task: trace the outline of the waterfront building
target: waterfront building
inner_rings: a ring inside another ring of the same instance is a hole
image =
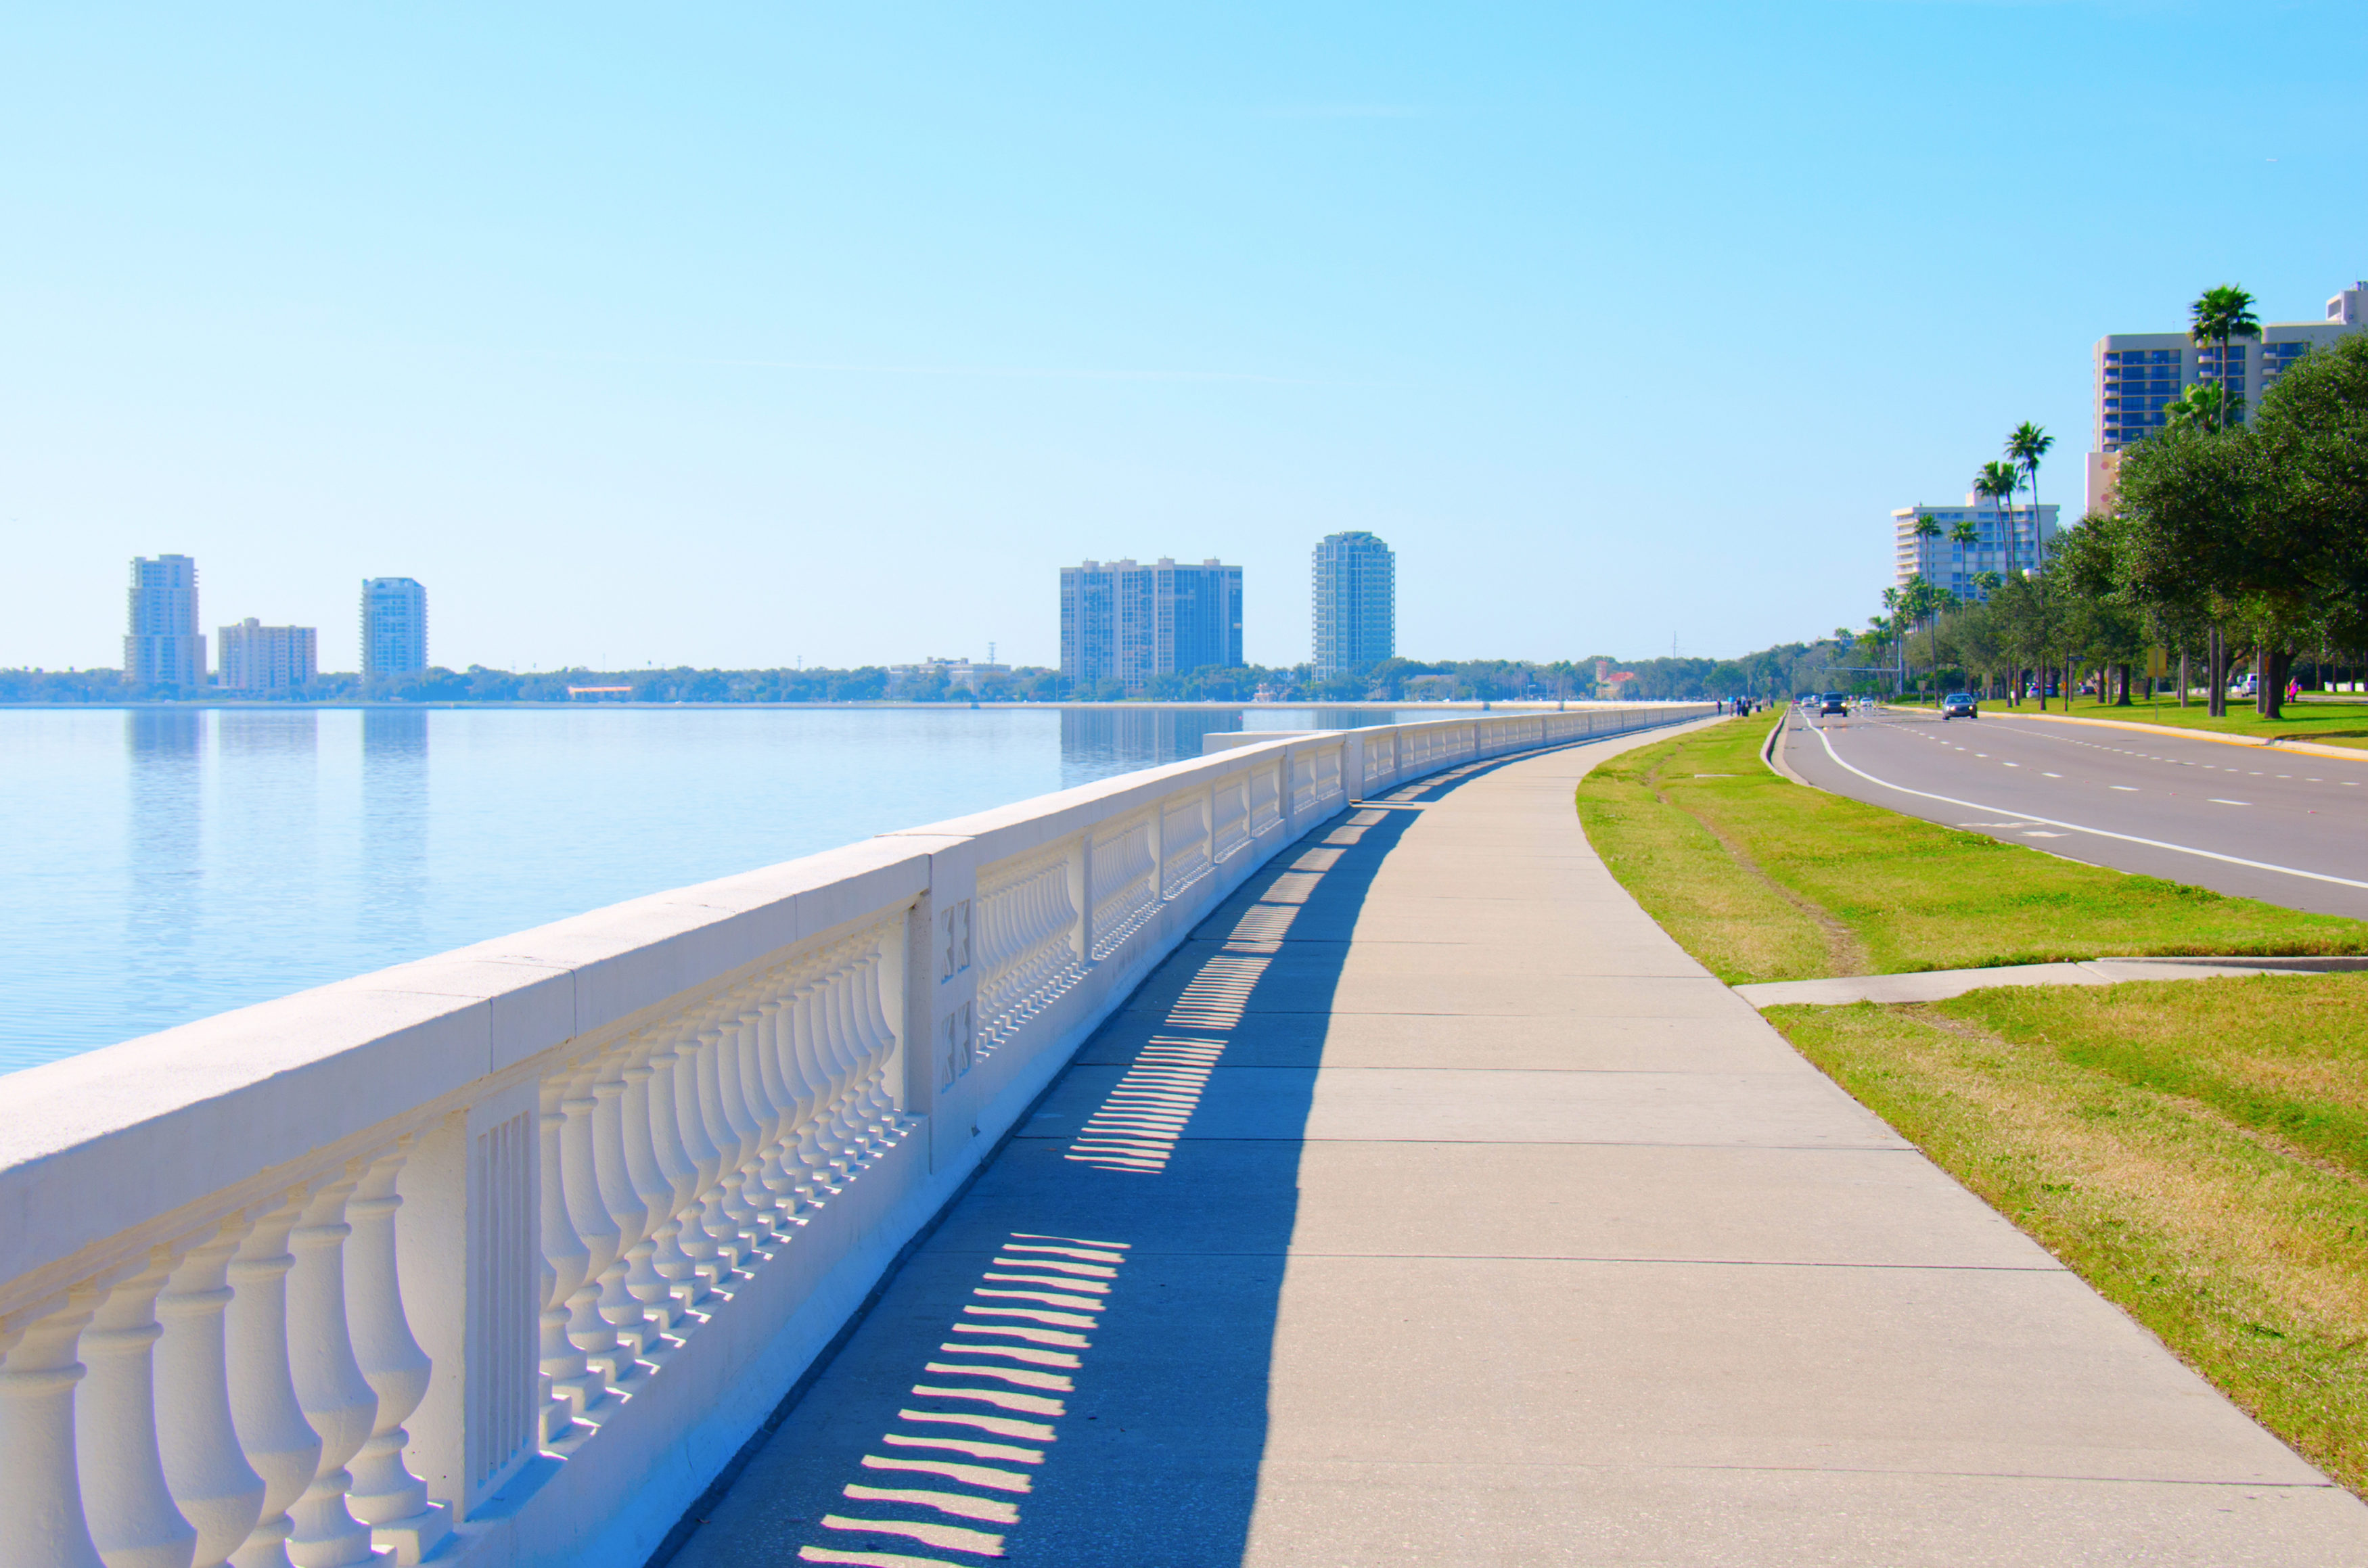
[[[1242,568],[1210,558],[1195,566],[1163,558],[1145,565],[1130,559],[1061,568],[1061,669],[1076,691],[1115,680],[1130,694],[1141,692],[1154,676],[1212,666],[1236,667],[1242,665]]]
[[[2123,450],[2163,427],[2167,405],[2190,387],[2202,383],[2218,383],[2248,407],[2255,406],[2285,369],[2314,347],[2328,344],[2368,327],[2368,280],[2332,296],[2320,321],[2264,323],[2260,338],[2232,340],[2224,360],[2218,345],[2196,345],[2186,331],[2107,335],[2094,347],[2093,437],[2087,466],[2088,510],[2098,513],[2111,508],[2113,475]]]
[[[156,558],[135,558],[131,564],[127,631],[124,641],[123,676],[126,682],[134,686],[196,687],[204,684],[208,669],[206,641],[199,630],[198,571],[192,557],[165,553]]]
[[[1315,548],[1313,561],[1313,665],[1318,679],[1361,668],[1395,655],[1395,554],[1381,539],[1369,532],[1353,530],[1326,536]]]
[[[424,585],[405,576],[366,579],[361,593],[361,663],[364,678],[421,673],[427,667],[427,610]]]
[[[317,632],[315,628],[292,626],[264,626],[251,617],[239,623],[220,628],[217,642],[217,685],[224,690],[256,694],[300,689],[313,682],[317,671]]]
[[[937,675],[942,675],[950,687],[958,687],[974,692],[988,676],[1009,676],[1009,665],[988,662],[973,662],[968,658],[950,659],[928,656],[916,664],[888,665],[889,695],[898,696]]]
[[[2057,531],[2058,505],[2012,506],[2003,511],[1990,500],[1970,493],[1963,506],[1918,506],[1894,510],[1896,542],[1895,585],[1904,588],[1915,575],[1967,601],[1986,600],[1987,594],[1976,579],[1984,573],[2007,574],[2009,538],[2011,529],[2014,570],[2025,573],[2039,567]],[[1972,545],[1959,544],[1952,536],[1967,520],[1975,525],[1977,538]],[[1918,520],[1929,517],[1941,530],[1936,537],[1923,538],[1916,531]]]

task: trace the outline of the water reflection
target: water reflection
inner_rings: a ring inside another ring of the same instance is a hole
[[[133,1001],[186,989],[193,978],[203,866],[203,753],[205,713],[168,709],[135,709],[124,713],[124,736],[129,767],[125,915],[127,962]]]
[[[371,709],[362,712],[361,825],[363,878],[359,892],[359,938],[371,950],[413,953],[419,951],[428,915],[429,711]]]

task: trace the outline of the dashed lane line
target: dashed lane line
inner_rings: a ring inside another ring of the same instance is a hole
[[[2027,819],[2066,830],[2213,859],[2216,861],[2299,877],[2313,881],[2368,890],[2368,881],[2315,872],[2158,840],[2033,815]],[[1907,788],[1875,777],[1840,758],[1821,729],[1817,735],[1831,759],[1840,767],[1877,786],[1899,793],[1996,814],[2004,814],[2002,808]]]

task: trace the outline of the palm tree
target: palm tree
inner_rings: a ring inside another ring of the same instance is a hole
[[[2236,338],[2259,338],[2262,328],[2252,310],[2253,297],[2238,286],[2231,284],[2208,289],[2191,306],[2191,338],[2200,348],[2210,343],[2218,348],[2219,364],[2215,378],[2223,396],[2207,428],[2217,429],[2243,420],[2243,398],[2226,387],[2228,346]]]
[[[2005,444],[2004,450],[2009,461],[2021,469],[2032,494],[2034,544],[2035,551],[2039,536],[2036,475],[2042,460],[2054,446],[2054,438],[2033,423],[2026,421],[2010,433]],[[2009,565],[2011,575],[2013,562],[2009,556]]]
[[[2015,575],[2015,557],[2011,514],[2011,498],[2021,483],[2021,472],[2011,461],[1993,461],[1984,465],[1975,477],[1973,487],[1976,496],[1987,498],[1998,507],[2005,526],[2006,574],[2009,579]]]
[[[2205,432],[2216,431],[2231,421],[2230,394],[2219,384],[2200,382],[2186,389],[2165,406],[2165,432],[2192,427]]]

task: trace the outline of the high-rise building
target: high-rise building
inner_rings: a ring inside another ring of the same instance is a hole
[[[2285,369],[2314,347],[2329,343],[2368,327],[2368,280],[2330,298],[2322,321],[2265,324],[2259,338],[2231,340],[2224,362],[2218,345],[2196,345],[2186,332],[2108,335],[2095,344],[2094,436],[2087,467],[2088,508],[2095,513],[2111,507],[2113,476],[2124,449],[2164,426],[2168,403],[2198,383],[2218,383],[2249,407],[2255,406]]]
[[[364,678],[418,673],[427,668],[427,614],[425,589],[417,581],[403,577],[366,579],[361,593],[361,661]]]
[[[311,683],[316,675],[317,629],[293,626],[263,627],[255,617],[220,629],[217,641],[218,686],[224,689],[250,694],[298,689]]]
[[[205,640],[199,631],[198,572],[192,557],[167,553],[154,559],[137,557],[131,562],[127,632],[124,641],[123,676],[128,683],[140,686],[196,687],[204,684],[208,668]]]
[[[1313,562],[1313,662],[1315,674],[1322,678],[1364,667],[1395,655],[1395,553],[1372,533],[1358,530],[1327,535],[1315,547]]]
[[[1076,690],[1086,690],[1115,679],[1130,694],[1141,692],[1154,676],[1208,667],[1242,665],[1242,569],[1211,558],[1195,566],[1163,558],[1147,565],[1126,560],[1061,568],[1061,668]]]
[[[1896,585],[1903,588],[1919,574],[1927,582],[1968,601],[1987,599],[1987,594],[1976,579],[1984,573],[2008,573],[2007,549],[2009,527],[2013,544],[2013,569],[2021,574],[2042,566],[2044,549],[2053,541],[2057,530],[2058,505],[2013,506],[2004,510],[1986,497],[1969,494],[1963,506],[1920,505],[1894,511],[1896,540]],[[1952,535],[1967,521],[1974,523],[1977,537],[1971,546],[1956,542]],[[1938,536],[1927,539],[1917,532],[1918,522],[1927,517],[1941,528]]]

